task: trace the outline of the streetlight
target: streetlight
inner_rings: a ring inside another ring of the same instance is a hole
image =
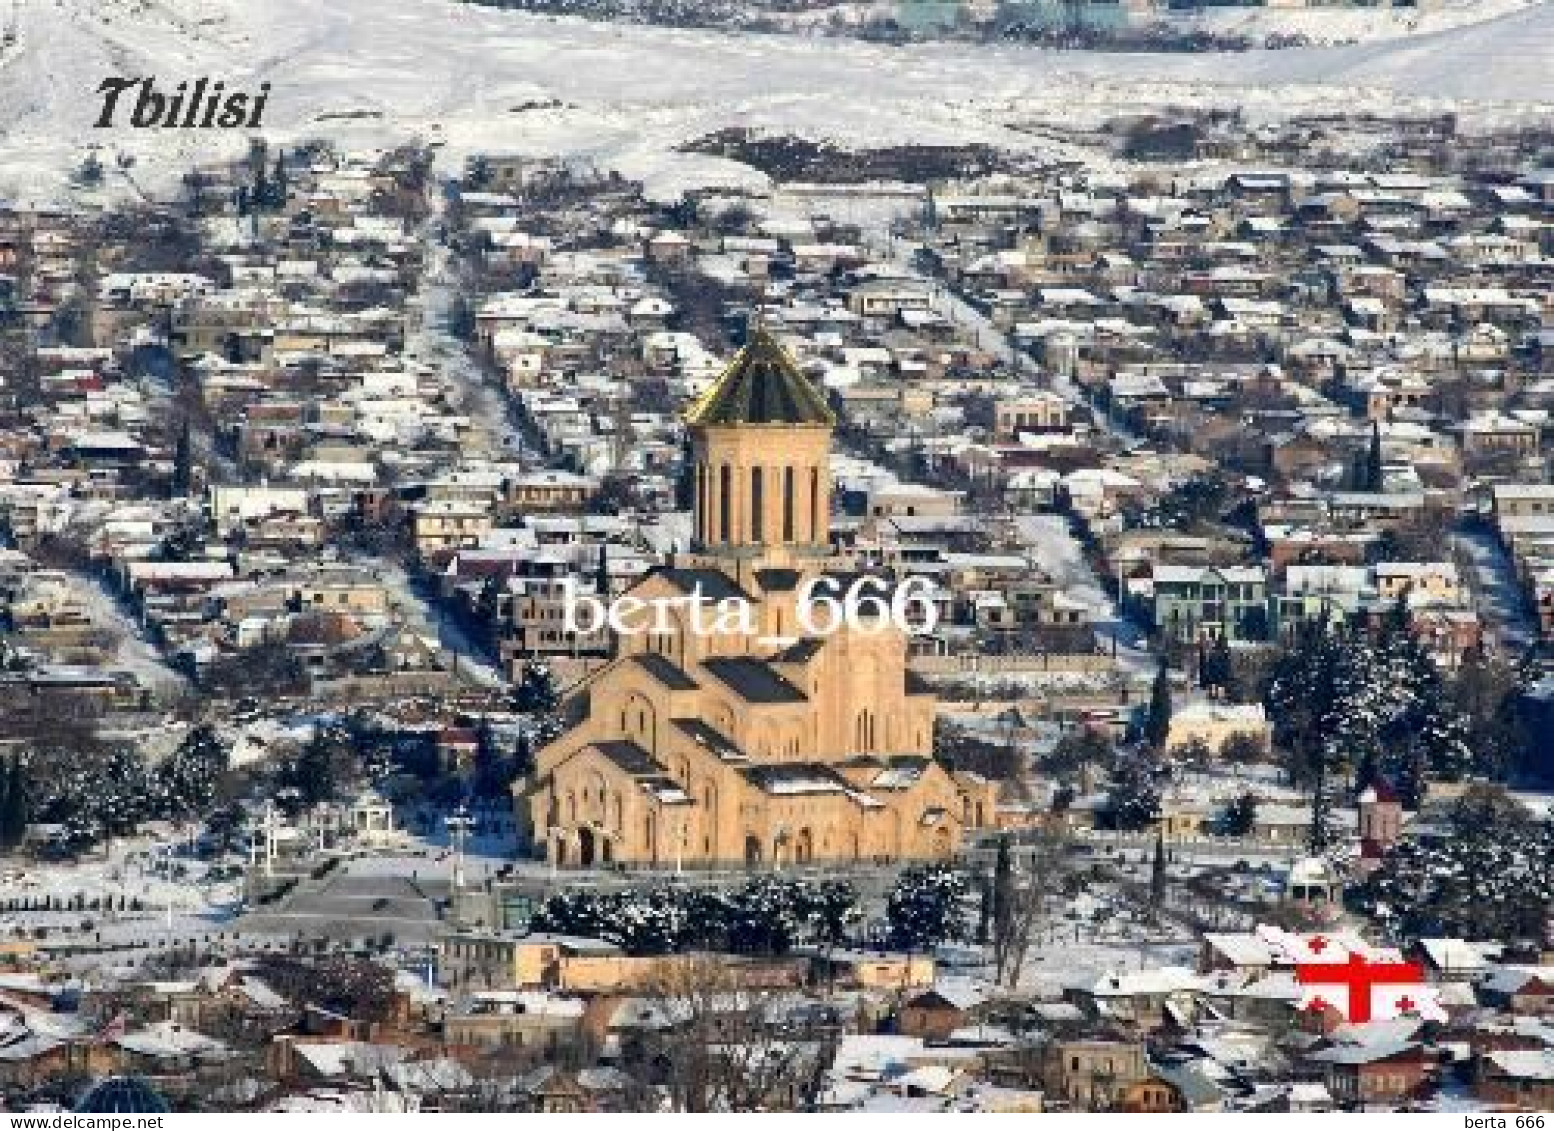
[[[454,852],[452,870],[452,884],[455,897],[464,885],[464,845],[476,822],[462,803],[452,816],[444,820],[449,830]]]

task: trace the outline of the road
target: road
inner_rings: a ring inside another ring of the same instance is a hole
[[[504,392],[498,388],[470,355],[467,345],[452,333],[450,327],[456,292],[452,277],[451,250],[437,237],[442,225],[445,203],[440,193],[433,193],[433,212],[417,233],[425,250],[425,269],[420,290],[412,302],[421,309],[422,325],[406,342],[407,356],[435,367],[451,402],[471,419],[472,426],[463,456],[479,459],[533,464],[536,460],[515,420]]]
[[[920,268],[913,258],[922,245],[909,240],[894,238],[888,232],[866,230],[865,238],[871,249],[888,257],[892,263],[929,288],[931,308],[958,326],[971,330],[979,348],[991,352],[1013,371],[1038,379],[1073,406],[1091,409],[1096,425],[1126,447],[1138,446],[1144,442],[1142,438],[1089,404],[1082,389],[1065,374],[1042,368],[986,315],[954,288]]]
[[[1493,639],[1509,651],[1520,652],[1536,644],[1540,633],[1529,612],[1511,560],[1491,532],[1476,528],[1460,528],[1450,535],[1456,558],[1464,567],[1465,579],[1474,593],[1475,603]]]
[[[410,623],[420,622],[436,635],[441,645],[457,658],[458,674],[467,680],[487,688],[502,688],[506,682],[501,672],[491,663],[488,655],[436,601],[427,599],[400,567],[392,563],[379,560],[365,563],[391,591],[393,601],[403,608]]]
[[[128,670],[162,702],[180,698],[190,690],[187,677],[168,665],[161,653],[147,638],[143,626],[127,613],[115,594],[109,590],[100,575],[92,573],[70,573],[72,590],[84,604],[94,625],[111,631],[118,639],[117,665]]]
[[[1085,557],[1065,518],[1059,515],[1038,513],[1014,515],[1014,525],[1026,549],[1031,552],[1044,572],[1069,596],[1088,605],[1097,635],[1108,649],[1114,646],[1119,663],[1134,670],[1152,670],[1156,661],[1148,651],[1144,633],[1141,628],[1124,617]]]

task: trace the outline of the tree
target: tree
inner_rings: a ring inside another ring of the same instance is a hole
[[[1146,742],[1155,749],[1163,749],[1169,731],[1172,709],[1170,678],[1166,659],[1162,656],[1155,676],[1145,722],[1144,735]]]
[[[1221,760],[1233,765],[1251,765],[1262,761],[1267,753],[1266,745],[1260,736],[1247,732],[1236,732],[1228,736],[1221,744],[1219,753]]]
[[[181,422],[173,454],[173,468],[171,485],[173,494],[180,497],[188,495],[193,486],[193,457],[190,419],[186,415]]]
[[[887,899],[885,913],[891,945],[909,951],[930,951],[942,942],[964,938],[966,934],[964,901],[969,889],[966,874],[945,865],[913,865],[902,872]]]
[[[1007,930],[1009,918],[1012,911],[1013,887],[1013,863],[1010,837],[1004,836],[999,839],[996,852],[994,872],[991,884],[987,930],[980,933],[995,940],[1001,939]]]
[[[1178,763],[1196,767],[1206,767],[1213,761],[1215,756],[1214,751],[1205,738],[1195,735],[1185,743],[1174,747],[1169,752],[1170,758]]]
[[[1518,770],[1541,780],[1553,767],[1539,767],[1534,759],[1535,745],[1531,740],[1531,728],[1521,708],[1524,692],[1537,678],[1536,666],[1530,663],[1521,667],[1480,647],[1474,647],[1464,653],[1451,688],[1451,699],[1457,710],[1467,721],[1467,729],[1472,737],[1477,771],[1498,779]]]
[[[514,696],[514,704],[518,710],[531,716],[533,744],[536,749],[545,746],[561,734],[565,728],[559,712],[560,698],[549,665],[536,661],[529,661],[524,666]]]
[[[26,783],[22,766],[19,758],[13,757],[0,764],[0,849],[14,849],[22,843],[26,835],[28,811]]]
[[[1255,826],[1258,804],[1257,796],[1249,791],[1245,791],[1230,802],[1222,816],[1221,829],[1225,835],[1240,837],[1248,835]]]
[[[1076,772],[1087,766],[1110,765],[1116,757],[1115,747],[1108,734],[1093,727],[1083,727],[1064,734],[1042,760],[1042,767],[1048,772],[1054,774],[1067,774]]]
[[[194,728],[174,752],[156,768],[153,774],[164,802],[166,816],[177,818],[204,814],[213,806],[220,777],[227,772],[230,752],[210,725],[200,724]]]
[[[75,183],[83,187],[94,188],[104,183],[105,168],[100,158],[95,152],[90,152],[82,161],[75,171],[73,179]]]
[[[337,797],[356,769],[349,735],[337,726],[321,726],[295,756],[282,767],[279,783],[292,810],[296,811]]]
[[[1497,787],[1474,786],[1448,808],[1443,831],[1437,835],[1406,839],[1393,848],[1355,893],[1356,904],[1397,937],[1457,936],[1473,939],[1541,938],[1554,905],[1554,822],[1539,820]]]
[[[206,818],[206,832],[217,853],[230,853],[239,842],[240,836],[247,819],[247,815],[241,805],[235,802],[228,802],[211,811]]]
[[[1312,855],[1323,855],[1335,840],[1335,834],[1332,812],[1332,801],[1327,782],[1327,758],[1319,754],[1315,763],[1315,775],[1312,783],[1311,820],[1308,831],[1307,848]]]
[[[823,1067],[830,1057],[822,1032],[806,1022],[774,1021],[780,990],[752,987],[737,968],[713,956],[703,955],[666,965],[649,997],[658,1012],[670,1022],[625,1051],[625,1059],[634,1067],[638,1063],[656,1075],[674,1110],[689,1112],[804,1111],[813,1105],[824,1079]]]
[[[1360,629],[1336,628],[1319,621],[1304,627],[1275,663],[1265,701],[1275,727],[1275,738],[1293,755],[1288,767],[1294,781],[1310,781],[1320,767],[1325,774],[1362,768],[1367,775],[1384,774],[1398,781],[1415,777],[1423,788],[1423,771],[1458,780],[1478,763],[1470,741],[1467,718],[1454,702],[1435,663],[1402,622],[1394,617],[1374,639]]]
[[[501,798],[507,795],[518,770],[515,758],[500,748],[489,722],[483,720],[477,730],[477,746],[474,762],[473,792],[478,796],[488,798]],[[527,735],[520,735],[519,745],[526,741]]]
[[[676,954],[695,949],[716,949],[738,954],[779,955],[804,942],[832,946],[840,944],[857,919],[857,893],[843,881],[808,881],[768,875],[750,878],[742,887],[727,893],[679,886],[606,892],[583,889],[562,890],[549,897],[534,916],[531,928],[602,939],[634,955]]]
[[[1022,864],[1017,865],[1008,849],[1008,840],[1001,841],[999,861],[995,864],[993,924],[990,937],[997,983],[1013,987],[1018,984],[1030,949],[1041,926],[1051,914],[1069,873],[1063,836],[1044,826],[1025,846]]]
[[[1152,759],[1142,753],[1120,759],[1113,771],[1106,806],[1115,828],[1124,831],[1135,831],[1148,828],[1161,818],[1161,793],[1155,781],[1160,769]]]
[[[560,701],[549,665],[536,661],[525,662],[515,694],[515,707],[521,712],[542,714],[554,711]]]
[[[1379,426],[1379,422],[1373,421],[1368,450],[1366,455],[1363,490],[1370,492],[1381,492],[1384,487],[1384,464]]]
[[[1167,872],[1163,831],[1158,829],[1151,869],[1149,903],[1152,918],[1157,918],[1164,902],[1167,880]]]
[[[1223,636],[1219,636],[1207,647],[1200,645],[1199,654],[1199,682],[1202,687],[1219,691],[1223,694],[1229,692],[1234,678],[1233,662],[1228,642]]]

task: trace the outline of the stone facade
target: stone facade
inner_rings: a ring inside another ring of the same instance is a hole
[[[876,622],[805,636],[799,614],[806,584],[824,573],[845,588],[853,575],[829,553],[829,443],[833,422],[821,396],[771,339],[760,330],[689,416],[695,459],[695,542],[691,551],[645,577],[626,594],[665,612],[640,614],[643,631],[618,634],[613,657],[563,703],[572,725],[537,755],[534,774],[514,784],[519,831],[532,854],[566,867],[780,866],[791,863],[945,858],[957,852],[965,829],[992,826],[996,790],[976,775],[949,773],[931,757],[935,698],[906,668],[907,639],[896,627]],[[721,623],[713,602],[738,602],[746,611],[741,624]],[[681,601],[699,594],[704,612],[697,616]]]

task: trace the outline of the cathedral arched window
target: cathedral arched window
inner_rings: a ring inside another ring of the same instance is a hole
[[[733,505],[732,470],[730,466],[725,464],[720,469],[719,506],[719,537],[722,542],[732,541],[732,509]]]
[[[785,541],[790,542],[794,540],[795,508],[795,475],[794,468],[790,465],[783,468],[783,521],[782,536]]]
[[[698,534],[704,540],[710,540],[710,519],[709,480],[708,469],[704,464],[696,469],[696,499]]]
[[[820,511],[820,473],[818,468],[812,468],[810,474],[810,537],[813,542],[820,542],[822,526]]]
[[[752,540],[758,543],[764,541],[764,469],[759,466],[751,470],[751,522]]]

